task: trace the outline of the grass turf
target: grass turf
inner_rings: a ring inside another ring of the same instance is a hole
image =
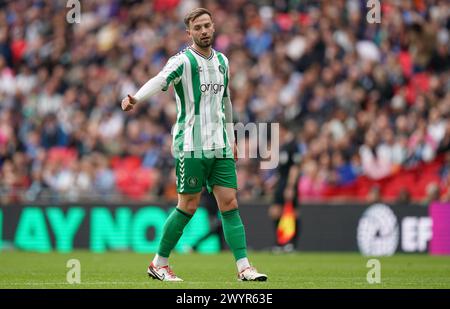
[[[215,255],[183,254],[174,254],[171,258],[171,263],[176,274],[186,281],[178,283],[170,283],[153,280],[146,275],[146,270],[151,254],[146,255],[127,252],[113,252],[96,254],[85,251],[76,251],[67,254],[55,253],[32,253],[9,251],[11,252],[0,252],[0,288],[100,288],[177,289],[250,289],[254,288],[263,289],[345,288],[450,288],[450,257],[440,257],[424,255],[411,255],[399,254],[392,257],[379,258],[381,265],[381,284],[369,284],[366,279],[369,269],[365,266],[369,259],[356,253],[303,253],[276,255],[270,253],[250,252],[251,263],[269,276],[268,282],[237,282],[235,266],[231,253],[227,252]],[[81,284],[67,284],[66,275],[69,270],[66,266],[67,261],[74,258],[81,262]]]

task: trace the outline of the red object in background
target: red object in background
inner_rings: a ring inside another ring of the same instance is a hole
[[[16,40],[11,43],[11,48],[13,60],[14,63],[18,63],[23,57],[27,47],[26,41],[22,39],[20,40]]]
[[[411,79],[406,89],[406,99],[409,104],[414,104],[418,94],[422,93],[426,93],[429,89],[429,81],[430,79],[428,74],[424,72],[422,73],[414,74]]]
[[[116,179],[116,186],[121,193],[134,200],[138,200],[144,197],[151,187],[153,183],[152,180],[152,170],[143,168],[141,166],[141,159],[135,155],[123,158],[115,157],[111,159],[111,165],[114,171]]]
[[[310,25],[311,23],[311,19],[309,15],[310,14],[304,13],[300,13],[299,16],[298,21],[300,25],[306,27]]]
[[[413,67],[412,58],[408,51],[401,51],[399,54],[398,59],[400,66],[401,66],[403,75],[408,78],[412,75],[412,71]]]
[[[277,25],[284,31],[288,31],[291,30],[294,25],[294,22],[289,14],[283,13],[281,13],[277,15],[276,20]]]
[[[406,189],[413,200],[423,200],[427,195],[427,189],[430,184],[435,184],[440,185],[441,181],[439,173],[442,166],[444,157],[439,155],[434,161],[420,164],[416,167],[412,169],[402,169],[395,174],[383,179],[377,180],[370,179],[365,176],[358,177],[355,182],[347,186],[328,186],[321,195],[320,199],[325,200],[330,200],[342,198],[349,199],[357,199],[362,201],[366,200],[371,188],[376,187],[380,188],[381,195],[382,199],[392,201],[398,198],[401,191]],[[441,186],[441,195],[443,190]]]
[[[424,0],[413,0],[414,5],[417,10],[422,13],[425,13],[427,6],[427,5]]]
[[[153,9],[157,12],[162,12],[171,10],[177,7],[180,1],[178,0],[154,0],[153,3]]]
[[[65,166],[66,165],[77,159],[77,151],[71,148],[61,147],[53,147],[48,150],[47,157],[49,161],[56,162],[56,161],[63,162]]]
[[[133,170],[138,169],[141,165],[141,161],[140,157],[136,156],[130,156],[123,158],[117,156],[112,158],[110,162],[113,169],[120,169]]]
[[[449,194],[450,190],[450,184],[445,184],[447,183],[443,182],[440,187],[441,191],[441,198],[443,198]]]
[[[355,192],[356,198],[360,200],[364,200],[367,196],[370,191],[373,184],[371,180],[367,177],[365,176],[362,176],[358,177],[354,184],[355,188]]]
[[[284,245],[291,241],[295,235],[296,231],[296,221],[294,209],[292,200],[291,202],[286,202],[284,206],[282,215],[279,222],[277,229],[277,243],[280,245]]]
[[[406,190],[411,194],[411,190],[414,186],[416,181],[416,177],[414,172],[407,171],[403,171],[399,173],[388,178],[382,187],[381,195],[385,198],[391,200],[395,200],[399,195],[402,191]]]

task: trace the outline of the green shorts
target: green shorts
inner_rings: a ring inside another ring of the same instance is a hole
[[[178,154],[175,160],[177,183],[177,193],[194,194],[202,191],[203,186],[206,186],[209,192],[212,192],[213,186],[217,185],[229,188],[237,189],[237,183],[236,166],[234,158],[218,157],[201,154],[200,158],[194,156],[194,152],[183,152]]]

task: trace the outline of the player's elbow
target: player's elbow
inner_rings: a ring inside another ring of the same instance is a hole
[[[169,86],[166,79],[162,76],[158,75],[154,77],[154,79],[157,84],[159,89],[163,91],[167,90],[168,86]]]

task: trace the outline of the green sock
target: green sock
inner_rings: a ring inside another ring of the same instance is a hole
[[[183,211],[178,208],[176,208],[169,216],[166,221],[164,226],[163,231],[162,237],[159,245],[158,254],[162,257],[168,258],[171,252],[176,245],[182,234],[185,227],[192,217],[193,215],[187,213]]]
[[[238,209],[235,209],[221,213],[223,229],[225,239],[227,243],[232,251],[236,261],[242,258],[247,257],[246,246],[246,239],[244,227]]]

